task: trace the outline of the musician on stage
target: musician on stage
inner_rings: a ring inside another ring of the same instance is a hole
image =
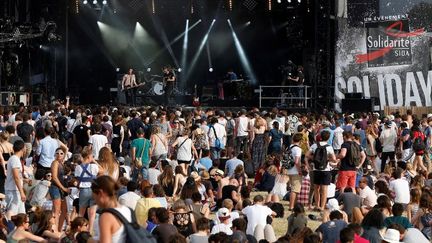
[[[304,98],[304,78],[305,78],[303,73],[304,69],[302,66],[298,66],[297,69],[297,73],[294,75],[288,77],[288,80],[293,81],[296,87],[297,85],[297,98]],[[304,106],[304,100],[302,99],[298,99],[296,103],[297,103],[297,106],[302,107]]]
[[[135,100],[134,96],[135,92],[133,88],[137,86],[135,74],[134,75],[133,70],[131,67],[128,71],[128,73],[123,76],[122,83],[122,91],[125,91],[126,99],[126,103],[129,104],[135,105]]]
[[[173,70],[173,69],[168,66],[167,66],[163,68],[163,79],[165,86],[165,103],[168,107],[169,103],[169,99],[172,98],[174,89],[175,82],[176,80],[176,76]]]
[[[234,69],[229,69],[226,76],[226,79],[230,81],[237,80],[238,78],[237,74],[232,70]]]

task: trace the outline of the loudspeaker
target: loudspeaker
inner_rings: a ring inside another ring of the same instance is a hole
[[[342,111],[345,112],[369,112],[373,110],[372,104],[372,100],[370,99],[343,99],[342,102]]]
[[[363,93],[345,93],[345,98],[348,99],[362,99],[363,97]]]

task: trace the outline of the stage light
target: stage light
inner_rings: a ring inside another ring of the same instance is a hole
[[[95,6],[97,4],[97,0],[94,0],[93,3]]]
[[[147,68],[147,72],[151,72],[151,68],[149,68],[151,67]]]
[[[105,0],[101,3],[104,5],[108,4],[107,3],[107,1]]]
[[[268,0],[268,10],[271,11],[272,9],[272,0]]]
[[[291,3],[291,0],[287,0],[288,3]]]
[[[215,70],[213,68],[209,68],[209,72],[213,72]]]
[[[298,0],[298,3],[301,3],[301,0]]]
[[[179,68],[177,70],[179,73],[183,71],[181,70],[183,69]]]
[[[251,24],[251,21],[248,21],[248,23],[247,21],[245,25],[248,26]]]
[[[84,5],[88,4],[88,2],[89,1],[85,0],[83,2]]]
[[[40,45],[39,48],[42,49],[43,47],[43,45]]]
[[[233,4],[232,0],[228,0],[229,2],[229,11],[232,11],[233,9]]]
[[[119,72],[120,70],[121,69],[117,67],[116,70],[116,72]]]
[[[277,0],[277,4],[278,2],[279,4],[283,2],[281,0]]]
[[[199,46],[198,50],[195,54],[190,65],[189,66],[187,74],[185,77],[185,80],[187,80],[194,68],[205,45],[209,37],[211,31],[213,27],[216,20],[214,18],[213,20],[207,31],[202,40]]]
[[[257,80],[255,75],[252,69],[252,67],[244,50],[238,38],[232,25],[230,20],[228,20],[228,24],[231,30],[232,38],[233,36],[235,46],[238,54],[240,58],[240,60],[244,70],[245,70],[246,74],[250,79],[252,84],[257,84]]]
[[[187,57],[188,41],[189,19],[187,19],[186,22],[185,33],[183,43],[182,54],[181,61],[181,65],[182,67],[186,67]],[[181,75],[181,79],[182,81],[185,74],[183,74]],[[181,72],[181,68],[179,68],[180,71],[178,72]]]

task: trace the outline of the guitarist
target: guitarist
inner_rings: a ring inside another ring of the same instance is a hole
[[[134,75],[133,70],[131,67],[128,71],[128,73],[124,75],[122,81],[121,85],[122,87],[122,91],[125,91],[126,99],[126,103],[134,105],[135,101],[134,96],[134,89],[131,89],[136,86],[137,86],[135,74]]]
[[[175,74],[172,68],[168,67],[164,67],[163,70],[163,80],[165,87],[165,102],[168,107],[169,104],[169,99],[172,97],[176,78]]]

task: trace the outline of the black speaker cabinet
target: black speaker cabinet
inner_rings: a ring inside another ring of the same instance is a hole
[[[371,99],[343,99],[342,102],[342,111],[345,112],[369,112],[373,110],[373,106],[372,101]]]

